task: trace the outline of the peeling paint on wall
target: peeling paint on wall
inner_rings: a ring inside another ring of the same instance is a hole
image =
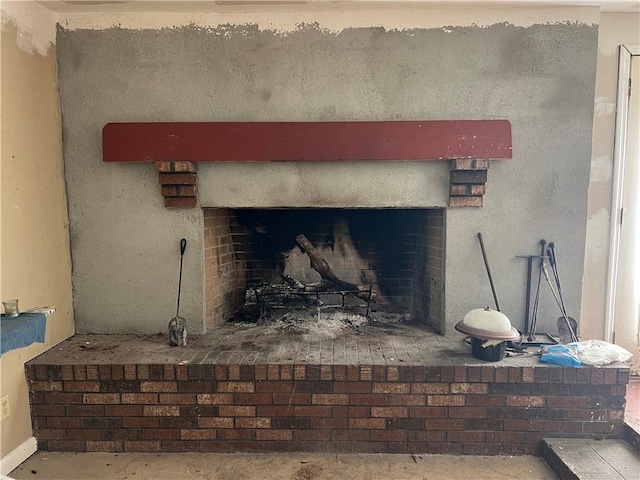
[[[328,31],[337,33],[350,28],[380,27],[389,30],[398,30],[420,28],[442,28],[445,33],[452,33],[455,26],[485,27],[497,24],[507,23],[515,26],[528,27],[537,24],[572,24],[597,25],[599,21],[599,9],[590,7],[541,9],[537,8],[517,8],[513,9],[495,8],[474,9],[470,8],[434,8],[430,6],[401,6],[382,8],[378,6],[332,5],[330,9],[315,10],[307,8],[296,11],[275,9],[271,11],[199,13],[125,13],[69,14],[60,17],[59,22],[67,30],[86,29],[102,30],[114,27],[132,29],[156,29],[188,26],[218,27],[224,25],[240,25],[255,24],[261,30],[271,30],[281,33],[298,31],[301,25],[317,23]]]
[[[615,111],[615,103],[611,102],[609,98],[601,96],[597,96],[595,100],[595,111],[597,116],[612,115]]]
[[[612,168],[613,168],[611,159],[609,155],[601,157],[594,158],[592,162],[591,167],[590,182],[611,182],[612,176]]]
[[[2,28],[4,29],[6,24],[10,23],[17,27],[17,38],[16,43],[20,49],[30,54],[36,53],[43,56],[47,56],[49,49],[55,44],[56,32],[56,18],[54,13],[42,6],[34,2],[1,1],[1,14]]]

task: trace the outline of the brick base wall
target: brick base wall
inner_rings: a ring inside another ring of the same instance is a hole
[[[26,366],[35,436],[41,450],[58,451],[165,452],[188,451],[299,451],[468,454],[535,454],[542,437],[622,437],[626,387],[629,375],[628,368],[575,368],[542,365],[534,367],[452,366],[430,367],[327,365],[56,365],[30,364]]]

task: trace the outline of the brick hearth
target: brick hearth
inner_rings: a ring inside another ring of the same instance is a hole
[[[536,355],[513,357],[492,364],[474,359],[463,341],[439,336],[419,327],[401,326],[364,333],[309,340],[299,335],[264,336],[258,327],[236,329],[232,326],[196,339],[186,348],[169,348],[163,336],[108,335],[76,336],[30,362],[26,366],[35,435],[43,451],[218,451],[303,451],[478,454],[535,454],[542,437],[621,437],[629,370],[622,364],[598,368],[572,368],[540,364]]]

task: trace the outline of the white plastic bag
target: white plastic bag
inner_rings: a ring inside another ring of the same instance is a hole
[[[596,366],[601,366],[616,362],[623,362],[633,357],[632,353],[621,347],[601,340],[592,340],[568,343],[567,346],[575,347],[577,356],[582,364]]]

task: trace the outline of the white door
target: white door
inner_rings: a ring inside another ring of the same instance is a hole
[[[613,341],[634,354],[631,371],[637,374],[640,372],[640,57],[632,50],[628,58],[629,64],[628,74],[630,82],[627,87],[627,93],[627,105],[626,132],[616,132],[622,135],[619,145],[622,153],[621,206],[619,213],[619,247],[613,325]]]

